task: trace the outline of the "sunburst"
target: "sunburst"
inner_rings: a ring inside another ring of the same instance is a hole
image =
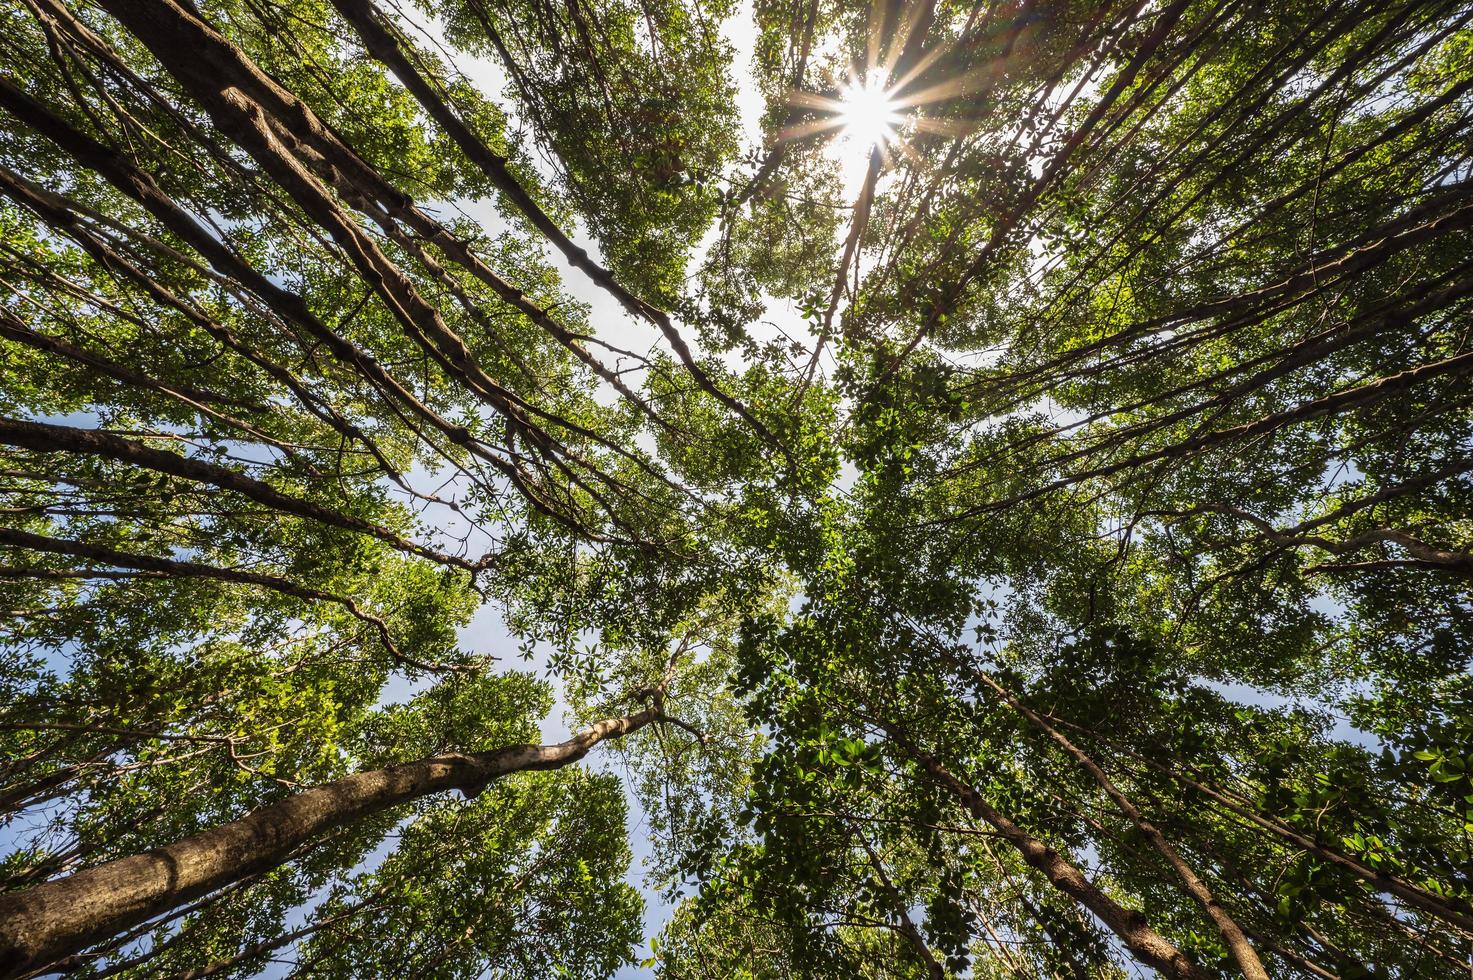
[[[976,130],[976,124],[968,120],[931,118],[919,109],[986,91],[995,86],[1004,64],[995,61],[948,78],[927,77],[950,48],[944,43],[925,51],[909,50],[921,36],[918,5],[909,18],[889,34],[887,45],[878,41],[885,33],[878,22],[871,25],[865,70],[856,64],[847,81],[831,94],[800,90],[790,92],[787,99],[792,107],[817,110],[814,117],[785,126],[775,134],[778,141],[799,141],[827,133],[838,151],[867,160],[875,148],[888,157],[892,151],[907,152],[908,146],[902,131],[960,137]]]
[[[873,71],[862,79],[855,79],[841,91],[836,110],[841,138],[855,150],[866,153],[875,148],[885,149],[895,137],[901,119],[900,108],[883,72]]]

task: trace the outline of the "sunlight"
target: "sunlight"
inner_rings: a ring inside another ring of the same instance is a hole
[[[798,108],[816,110],[816,116],[793,123],[778,131],[778,140],[801,140],[831,132],[826,153],[838,166],[841,192],[846,200],[853,200],[865,180],[873,152],[878,150],[883,160],[888,161],[895,147],[904,148],[900,130],[909,127],[910,114],[904,110],[915,102],[896,95],[904,80],[896,83],[889,68],[875,67],[862,76],[850,75],[849,81],[832,96],[815,92],[795,91],[788,95],[790,104]]]
[[[843,136],[853,148],[868,151],[875,146],[884,147],[895,135],[896,125],[900,120],[899,108],[886,84],[888,80],[881,73],[871,72],[862,80],[856,80],[841,92],[839,115]]]

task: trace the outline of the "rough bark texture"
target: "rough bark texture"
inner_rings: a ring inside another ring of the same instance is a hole
[[[475,754],[446,753],[392,767],[359,773],[297,793],[237,820],[157,849],[110,862],[26,890],[0,896],[0,979],[27,973],[252,873],[276,866],[299,845],[325,832],[383,810],[432,793],[455,789],[474,796],[491,780],[513,772],[556,769],[578,761],[597,743],[629,734],[662,717],[656,707],[632,715],[600,721],[566,741],[549,745],[517,745]]]
[[[1267,818],[1236,801],[1228,795],[1144,757],[1136,755],[1137,759],[1207,797],[1238,817],[1267,831],[1328,863],[1346,869],[1379,891],[1394,895],[1409,905],[1443,919],[1466,931],[1473,931],[1473,914],[1451,903],[1460,900],[1442,898],[1414,884],[1371,867],[1362,862],[1316,840],[1299,833],[1288,826]]]
[[[362,230],[340,209],[309,169],[311,161],[291,153],[320,154],[322,168],[374,192],[379,205],[410,219],[418,215],[410,200],[359,158],[307,106],[261,72],[236,46],[189,10],[170,0],[104,0],[103,7],[137,36],[206,109],[221,129],[232,137],[333,238],[404,325],[453,375],[458,367],[468,372],[467,380],[494,398],[500,411],[516,416],[521,410],[514,397],[481,372],[463,351],[463,344]],[[763,439],[786,454],[786,447],[740,402],[713,381],[664,312],[626,292],[609,277],[600,284],[614,288],[616,296],[657,325],[694,382],[743,418]]]
[[[159,188],[152,176],[134,166],[123,155],[83,134],[4,78],[0,76],[0,106],[150,211],[167,229],[196,250],[223,279],[260,298],[276,317],[306,332],[338,360],[373,383],[391,403],[407,407],[414,417],[504,473],[506,461],[484,449],[465,427],[449,422],[422,401],[378,362],[331,330],[314,314],[300,295],[284,290],[239,257]],[[45,214],[43,201],[37,212]]]
[[[412,95],[469,159],[479,167],[546,239],[556,247],[569,262],[615,296],[626,309],[641,317],[656,319],[657,311],[625,289],[608,270],[595,263],[585,250],[574,243],[542,209],[512,173],[507,159],[494,151],[471,130],[434,88],[434,84],[416,68],[393,34],[380,20],[370,0],[332,0],[333,5],[358,33],[368,52],[390,69]]]
[[[409,655],[398,645],[383,618],[363,609],[353,598],[303,586],[284,577],[235,568],[224,568],[198,562],[167,559],[151,555],[124,551],[85,541],[57,538],[0,526],[0,544],[33,551],[77,557],[87,562],[171,577],[204,579],[259,587],[312,602],[329,602],[337,605],[378,632],[381,643],[397,663],[427,671],[473,669],[425,662]],[[25,571],[7,568],[5,572],[23,575]],[[40,576],[57,574],[41,568]]]

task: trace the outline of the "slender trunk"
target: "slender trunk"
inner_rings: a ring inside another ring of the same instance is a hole
[[[1473,371],[1473,353],[1465,353],[1374,379],[1230,428],[1203,432],[1167,446],[1053,480],[1020,494],[979,505],[943,519],[948,520],[1003,510],[1085,481],[1144,467],[1151,463],[1180,460],[1203,450],[1214,450],[1223,445],[1269,435],[1291,426],[1369,406],[1406,392],[1421,384],[1440,377],[1465,375]],[[1451,301],[1473,291],[1473,277],[1465,277],[1436,294]]]
[[[158,282],[102,240],[80,221],[81,216],[99,217],[66,197],[47,191],[0,166],[0,191],[40,217],[55,232],[72,239],[89,257],[114,274],[131,282],[165,309],[173,309],[215,339],[223,348],[231,350],[291,391],[303,407],[348,440],[361,443],[384,470],[399,485],[409,490],[402,475],[368,434],[311,391],[301,378],[263,354],[255,345],[243,341],[224,325],[205,316],[200,310]],[[219,277],[219,282],[245,304],[254,303],[248,284],[228,278],[215,267],[199,266],[192,258],[150,238],[146,243],[153,250],[187,266],[196,266],[202,275]],[[269,297],[257,297],[265,301],[270,312],[284,328],[292,322],[269,303]],[[49,117],[58,134],[80,135]],[[45,109],[33,104],[29,105],[37,121],[46,121]],[[391,404],[391,393],[380,387],[379,395]],[[106,301],[88,296],[90,301],[106,310]],[[0,105],[9,94],[0,83]],[[182,215],[180,228],[187,228],[189,219]],[[374,378],[362,375],[368,383],[375,384]]]
[[[5,339],[74,361],[125,384],[157,392],[195,404],[202,409],[212,405],[225,405],[262,413],[270,410],[265,405],[173,381],[159,380],[56,337],[33,330],[19,317],[7,309],[0,312],[0,333]],[[245,424],[232,419],[235,424]]]
[[[0,417],[0,443],[43,452],[63,451],[107,458],[238,493],[265,506],[311,520],[378,538],[400,551],[421,556],[439,563],[470,570],[478,568],[477,562],[439,552],[408,540],[389,529],[280,491],[270,485],[220,465],[158,449],[96,429],[86,429]]]
[[[1298,953],[1279,945],[1275,944],[1270,948],[1287,962],[1304,972],[1325,980],[1341,980],[1340,976],[1322,967]]]
[[[934,980],[945,980],[945,971],[937,960],[908,912],[905,899],[886,871],[878,855],[857,828],[850,829],[863,848],[883,890],[893,903],[899,922],[898,930],[925,966],[928,974]]]
[[[1036,980],[1037,974],[1032,978],[1022,969],[1013,951],[1008,948],[1008,941],[998,934],[982,902],[973,898],[970,904],[981,924],[991,944],[990,948],[992,955],[1002,962],[1015,980]],[[1051,980],[1059,980],[1057,975],[1050,971]]]
[[[1070,949],[1069,937],[1061,934],[1053,921],[1046,917],[1042,911],[1030,900],[1025,892],[1020,889],[1017,893],[1018,900],[1028,914],[1041,929],[1055,947],[1059,949]],[[1076,959],[1069,957],[1068,966],[1073,980],[1091,980],[1088,970]]]
[[[218,404],[242,405],[240,401],[202,392],[189,386],[164,381],[130,369],[95,353],[33,330],[8,310],[0,313],[0,338],[50,353],[85,366],[92,371],[144,390],[155,391],[231,428],[247,434],[253,439],[277,449],[286,458],[314,477],[321,477],[321,472],[303,457],[296,446],[271,436],[246,420],[222,410]],[[264,407],[244,403],[243,407],[262,413],[268,410]],[[33,281],[48,281],[45,277],[37,276]]]
[[[375,628],[384,646],[397,662],[429,672],[456,668],[422,662],[408,655],[397,645],[386,623],[378,616],[362,609],[354,598],[305,587],[283,577],[240,569],[224,568],[193,561],[181,561],[124,551],[83,541],[51,537],[0,526],[0,545],[74,557],[87,561],[181,578],[204,579],[259,587],[311,602],[330,602],[343,608],[358,620]]]
[[[325,171],[337,171],[350,182],[357,178],[392,212],[417,217],[413,203],[340,141],[305,104],[265,76],[243,52],[203,20],[171,0],[104,0],[103,7],[138,37],[207,110],[215,120],[335,240],[416,341],[453,376],[462,370],[474,389],[484,393],[496,409],[524,423],[521,400],[486,376],[464,350],[464,345],[393,264],[332,199],[324,187],[288,149],[322,154]],[[713,382],[666,313],[621,289],[611,276],[599,282],[658,327],[695,383],[745,420],[762,439],[786,454],[786,448],[741,402]]]
[[[1246,806],[1245,802],[1137,753],[1121,749],[1124,753],[1181,784],[1196,791],[1242,819],[1329,863],[1349,871],[1379,891],[1396,896],[1410,906],[1445,920],[1459,930],[1473,934],[1473,915],[1465,908],[1454,904],[1458,899],[1445,899],[1417,885],[1373,868],[1356,859],[1299,832]],[[1057,719],[1061,723],[1107,743],[1096,731]]]
[[[139,203],[171,231],[204,256],[216,273],[262,300],[275,316],[306,331],[337,359],[376,386],[391,407],[400,406],[452,442],[513,480],[538,510],[578,531],[561,512],[529,490],[516,467],[475,438],[465,426],[450,422],[423,401],[365,351],[360,350],[324,325],[300,295],[283,289],[240,258],[158,187],[154,179],[112,148],[91,139],[4,78],[0,76],[0,106],[56,144],[83,165],[96,171],[122,192]],[[36,205],[37,213],[47,215],[52,211],[43,200]],[[139,285],[149,288],[146,276]],[[23,198],[23,203],[30,208],[33,202]]]
[[[354,27],[368,52],[392,71],[426,111],[465,154],[569,262],[613,295],[625,308],[642,317],[650,316],[650,307],[619,284],[611,272],[594,262],[587,252],[572,241],[524,188],[511,171],[508,160],[493,150],[473,132],[435,88],[434,83],[417,69],[392,32],[381,21],[370,0],[332,0],[333,6]]]
[[[218,127],[252,157],[260,167],[328,235],[402,327],[404,333],[439,368],[490,407],[538,451],[539,458],[552,465],[612,513],[614,509],[575,473],[567,461],[580,464],[602,482],[612,483],[610,476],[579,456],[538,422],[543,419],[623,453],[624,449],[560,414],[535,406],[490,375],[433,303],[332,193],[330,187],[375,219],[392,239],[400,238],[392,214],[422,215],[407,199],[330,132],[305,104],[270,80],[230,41],[171,0],[104,0],[103,7],[132,31],[212,117]],[[486,458],[537,505],[537,495],[516,463],[492,455]],[[549,515],[589,538],[575,517],[548,504]]]
[[[946,769],[939,760],[915,746],[897,726],[880,721],[881,728],[940,786],[956,797],[974,817],[994,827],[1002,838],[1015,848],[1026,863],[1041,873],[1054,887],[1085,907],[1119,938],[1137,959],[1157,970],[1162,976],[1179,980],[1207,980],[1208,975],[1191,962],[1177,947],[1153,928],[1142,912],[1120,905],[1086,877],[1080,869],[1042,841],[1034,837],[994,808],[975,790]]]
[[[203,967],[183,970],[171,975],[167,980],[197,980],[220,973],[308,937],[324,929],[356,916],[372,908],[367,902],[360,902],[344,912],[266,941],[260,942],[232,956],[214,961]]]
[[[472,797],[492,780],[512,772],[557,769],[578,761],[597,743],[633,732],[662,717],[657,706],[636,714],[599,721],[565,742],[547,745],[517,745],[474,754],[446,753],[383,769],[362,772],[297,793],[237,820],[154,850],[113,861],[19,892],[0,896],[0,980],[11,978],[79,950],[244,876],[280,865],[295,848],[323,833],[394,806],[433,793],[456,789]]]
[[[973,670],[975,676],[994,691],[1033,725],[1061,747],[1087,772],[1173,869],[1187,892],[1202,908],[1215,925],[1244,976],[1252,980],[1269,980],[1268,974],[1243,930],[1221,905],[1206,884],[1165,837],[1092,759],[1040,716],[1012,695],[985,672]]]
[[[8,786],[0,794],[0,815],[19,811],[60,794],[60,789],[78,773],[78,766],[68,765],[28,783]]]

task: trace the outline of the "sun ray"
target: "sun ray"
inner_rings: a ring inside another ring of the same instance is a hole
[[[929,133],[942,136],[957,137],[968,136],[978,131],[983,124],[981,121],[966,119],[939,119],[919,116],[914,118],[913,123],[914,129],[918,132]]]
[[[788,141],[797,140],[832,130],[838,130],[843,124],[843,119],[837,114],[814,120],[810,120],[785,127],[777,132],[776,136],[779,141]]]
[[[897,93],[897,101],[906,89],[934,64],[951,51],[950,45],[939,45],[923,53],[906,70],[903,74],[896,77],[891,88]]]
[[[898,108],[909,108],[966,96],[975,96],[994,88],[1003,74],[1005,67],[1001,62],[994,61],[957,76],[916,91],[906,92],[895,99]]]
[[[841,101],[828,96],[817,93],[802,91],[794,91],[788,94],[788,104],[808,108],[812,108],[836,114],[842,111],[844,105]]]
[[[922,31],[921,22],[926,16],[926,5],[923,3],[911,5],[902,22],[894,26],[882,61],[871,60],[870,64],[880,66],[888,76],[893,76],[900,67],[905,50],[913,36]],[[916,70],[912,68],[906,72],[905,77],[895,79],[891,87],[895,92],[900,90],[916,75]]]

